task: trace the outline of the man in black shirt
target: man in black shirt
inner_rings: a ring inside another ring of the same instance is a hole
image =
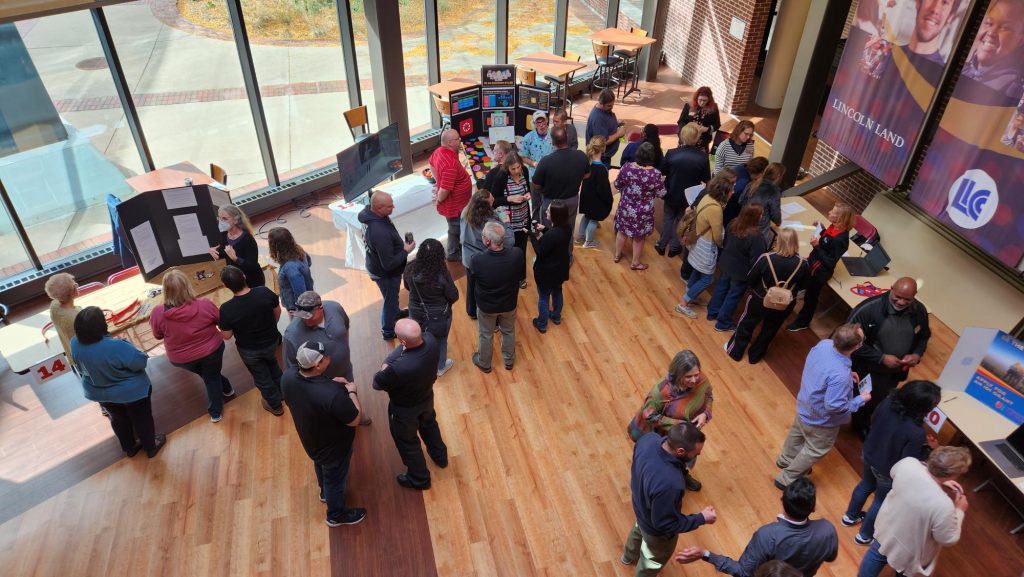
[[[517,246],[504,247],[504,226],[494,221],[485,224],[482,233],[485,250],[472,258],[471,266],[475,279],[478,327],[478,352],[472,354],[472,361],[483,373],[490,373],[493,348],[493,337],[496,325],[502,334],[502,353],[506,370],[512,370],[515,359],[515,322],[519,285],[519,272],[523,264],[524,254]]]
[[[583,179],[589,176],[591,163],[584,152],[569,148],[565,126],[552,129],[551,133],[552,143],[555,149],[552,153],[542,158],[536,167],[532,178],[533,190],[542,196],[541,203],[533,202],[533,221],[541,222],[546,226],[552,226],[546,218],[547,208],[553,200],[560,199],[568,206],[570,214],[570,228],[574,228],[579,204],[579,192]],[[570,255],[572,251],[572,244],[570,243]]]
[[[437,376],[437,366],[440,353],[436,339],[430,333],[423,333],[419,324],[412,319],[406,318],[396,322],[396,333],[401,344],[388,355],[381,369],[374,377],[373,388],[387,392],[391,398],[388,406],[391,433],[407,472],[397,476],[398,483],[404,487],[421,490],[430,489],[430,474],[423,456],[420,437],[426,445],[428,454],[437,465],[443,468],[448,466],[447,448],[441,436],[433,401],[433,386]]]
[[[326,524],[330,527],[359,523],[367,514],[364,508],[348,508],[345,504],[345,492],[356,427],[359,423],[361,409],[355,385],[342,377],[329,378],[324,374],[331,362],[322,343],[313,341],[301,344],[296,354],[297,366],[288,368],[282,378],[282,389],[285,401],[288,405],[300,440],[308,456],[312,459],[321,493],[320,499],[327,504]]]
[[[283,415],[282,399],[280,390],[281,370],[277,358],[281,337],[277,325],[281,312],[278,296],[266,286],[248,287],[243,271],[239,268],[230,265],[222,269],[220,276],[222,283],[235,295],[221,306],[218,325],[225,340],[235,337],[238,354],[253,377],[253,381],[262,396],[262,407],[276,416]]]

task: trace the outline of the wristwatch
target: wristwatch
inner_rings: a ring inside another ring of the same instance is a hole
[[[711,552],[708,549],[703,552],[702,559],[705,561],[711,562],[710,561]]]

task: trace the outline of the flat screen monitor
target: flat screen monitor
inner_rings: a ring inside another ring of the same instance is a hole
[[[482,106],[484,110],[493,109],[507,109],[515,107],[515,87],[508,87],[506,88],[484,88],[482,91]]]
[[[479,88],[476,87],[466,90],[450,93],[451,115],[474,111],[480,108],[480,92]]]
[[[519,107],[535,111],[548,111],[550,93],[546,90],[523,85],[519,85],[518,90],[519,101],[518,105]]]
[[[351,202],[403,169],[398,134],[398,124],[394,123],[383,129],[370,135],[338,154],[337,159],[342,192],[346,201]]]

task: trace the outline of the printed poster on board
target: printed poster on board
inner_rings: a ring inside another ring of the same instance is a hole
[[[908,161],[951,50],[959,34],[967,2],[903,0],[865,0],[860,3],[817,133],[819,138],[889,186],[895,185]]]
[[[910,194],[910,199],[946,225],[1010,267],[1020,267],[1024,255],[1024,104],[1024,2],[995,2],[989,7]]]
[[[1024,423],[1024,343],[1000,331],[994,339],[965,390],[969,394],[1018,426]]]

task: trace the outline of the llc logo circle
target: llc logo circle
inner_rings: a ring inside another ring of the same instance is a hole
[[[975,229],[985,225],[992,219],[998,207],[999,202],[997,186],[993,179],[982,169],[971,169],[962,174],[950,187],[948,195],[948,205],[946,211],[953,223],[962,228],[969,229]]]

